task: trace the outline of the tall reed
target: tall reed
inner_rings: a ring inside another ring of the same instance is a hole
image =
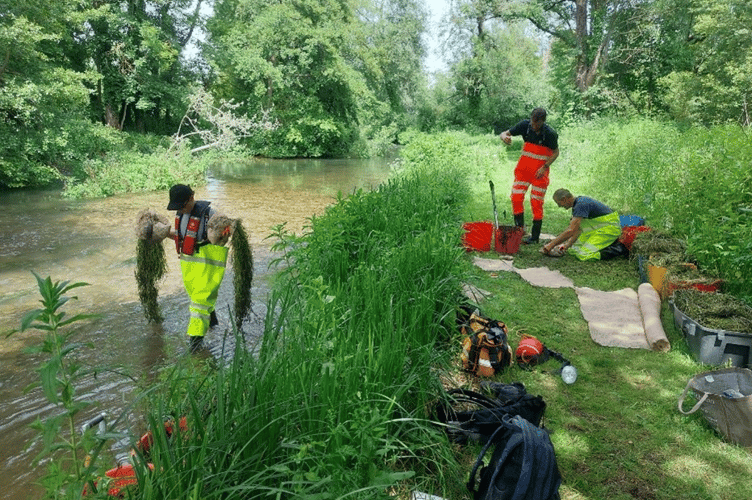
[[[418,142],[420,160],[406,160],[396,177],[372,192],[357,191],[341,199],[321,216],[312,218],[307,233],[300,238],[280,232],[288,267],[280,273],[269,299],[267,324],[261,348],[256,356],[238,348],[229,364],[210,376],[185,383],[205,385],[198,389],[166,391],[174,397],[158,406],[157,414],[178,411],[189,415],[189,431],[178,437],[158,439],[150,458],[159,474],[145,474],[141,491],[144,498],[258,498],[272,496],[295,498],[385,498],[407,479],[416,484],[435,482],[436,474],[452,476],[453,461],[439,429],[429,422],[431,403],[442,393],[436,370],[450,354],[454,312],[460,297],[459,211],[468,190],[457,143],[449,139],[437,142]],[[155,417],[151,423],[158,428],[160,423]]]

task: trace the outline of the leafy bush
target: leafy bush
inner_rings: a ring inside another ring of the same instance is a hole
[[[687,240],[687,250],[706,270],[717,273],[726,280],[732,292],[752,298],[746,285],[752,272],[752,182],[749,166],[752,162],[752,137],[749,130],[732,125],[682,128],[674,124],[651,120],[633,120],[627,121],[597,120],[589,123],[572,126],[563,133],[562,156],[555,165],[557,171],[562,171],[585,194],[606,200],[617,210],[639,214],[647,219],[649,225],[670,231],[677,236]]]
[[[209,150],[200,155],[193,155],[186,149],[173,154],[158,149],[157,152],[145,154],[134,151],[109,154],[101,159],[85,161],[83,168],[86,176],[80,183],[68,183],[64,192],[65,196],[76,198],[104,197],[131,192],[166,190],[178,182],[193,185],[201,185],[205,183],[206,170],[217,158],[217,154]],[[233,153],[223,153],[222,158],[226,161]]]

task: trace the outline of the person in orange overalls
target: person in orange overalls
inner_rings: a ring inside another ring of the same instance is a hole
[[[508,145],[512,142],[512,136],[521,135],[524,141],[523,150],[514,172],[515,177],[511,193],[511,199],[515,225],[524,228],[524,196],[531,185],[530,203],[533,215],[533,220],[531,234],[524,239],[523,244],[538,243],[542,225],[544,200],[549,181],[549,168],[559,155],[558,142],[558,134],[549,126],[545,123],[547,115],[546,110],[542,108],[537,108],[532,111],[531,120],[522,120],[514,126],[500,134],[500,139]]]

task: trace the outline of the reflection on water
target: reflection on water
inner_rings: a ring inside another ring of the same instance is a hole
[[[161,325],[147,324],[139,302],[134,278],[136,245],[133,224],[139,211],[149,207],[172,217],[166,210],[167,191],[117,196],[99,200],[79,201],[65,200],[55,191],[1,193],[3,209],[0,213],[0,333],[19,327],[22,316],[39,305],[38,287],[31,271],[54,280],[89,283],[70,292],[78,298],[65,305],[66,313],[98,313],[98,319],[81,324],[74,339],[93,345],[76,353],[83,367],[105,367],[86,378],[77,386],[79,398],[98,403],[81,416],[81,423],[102,411],[119,414],[132,402],[134,387],[153,381],[157,371],[186,353],[187,297],[183,290],[178,263],[169,241],[165,242],[169,269],[160,287],[160,304],[165,320]],[[312,215],[322,213],[340,191],[345,195],[357,188],[373,188],[385,180],[389,172],[388,161],[312,160],[260,160],[244,163],[223,164],[213,167],[206,186],[195,187],[197,199],[206,199],[227,215],[241,219],[250,237],[254,255],[253,311],[243,327],[251,345],[261,332],[269,262],[273,257],[269,250],[271,228],[286,221],[288,230],[301,232]],[[44,473],[44,466],[32,467],[32,459],[42,450],[36,432],[28,427],[35,419],[49,417],[54,410],[36,388],[25,394],[24,389],[38,379],[36,368],[43,359],[23,352],[23,348],[40,342],[41,332],[27,330],[0,341],[0,470],[0,500],[37,497],[40,490],[32,484]],[[232,276],[224,278],[217,305],[220,326],[207,335],[207,347],[216,356],[233,349],[222,335],[230,321],[227,306],[232,304]],[[139,426],[138,417],[132,416],[133,424]]]

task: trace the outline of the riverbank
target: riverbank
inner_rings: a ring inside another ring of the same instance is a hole
[[[454,500],[467,498],[464,485],[478,449],[459,449],[449,444],[441,429],[432,422],[431,410],[451,381],[473,384],[459,369],[460,338],[454,319],[464,282],[491,292],[482,312],[507,323],[514,346],[523,333],[533,335],[574,363],[581,376],[569,387],[546,365],[529,372],[513,367],[496,378],[497,382],[522,381],[530,393],[542,395],[548,406],[546,418],[563,478],[562,498],[726,499],[751,497],[749,452],[723,442],[699,417],[683,417],[675,404],[688,378],[704,368],[692,360],[664,312],[663,321],[673,348],[669,353],[602,347],[592,342],[572,289],[538,289],[516,275],[493,274],[477,269],[459,244],[462,221],[490,219],[489,176],[502,194],[518,152],[505,150],[485,139],[450,136],[417,138],[403,153],[402,166],[389,181],[373,191],[356,191],[311,220],[309,233],[301,236],[278,231],[276,250],[285,250],[286,270],[277,275],[270,297],[262,347],[255,356],[239,348],[229,365],[208,373],[181,364],[162,371],[161,383],[149,389],[150,423],[156,429],[164,415],[187,416],[191,429],[179,439],[156,439],[149,460],[160,474],[148,474],[146,460],[136,462],[142,473],[139,498],[214,498],[259,497],[274,493],[289,498],[408,497],[411,490],[423,491]],[[546,259],[533,247],[523,247],[515,258],[517,268],[544,266],[558,269],[578,285],[607,290],[636,286],[640,279],[633,261],[577,263],[568,258]],[[568,214],[548,203],[544,231],[553,233],[566,225]],[[584,186],[561,176],[568,166],[563,160],[555,181],[579,190]]]

